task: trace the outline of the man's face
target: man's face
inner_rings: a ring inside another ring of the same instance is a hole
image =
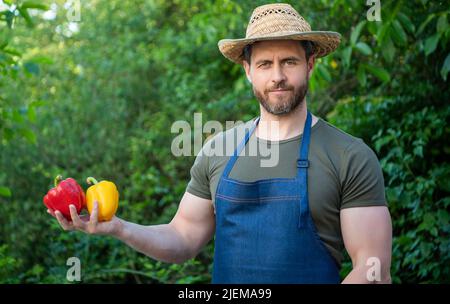
[[[288,40],[275,40],[273,41],[263,41],[255,43],[252,47],[251,65],[244,61],[244,66],[247,76],[252,82],[254,93],[260,103],[267,112],[276,115],[284,115],[289,113],[300,105],[306,95],[308,87],[309,73],[314,64],[314,58],[312,55],[307,62],[305,55],[305,51],[298,41]]]

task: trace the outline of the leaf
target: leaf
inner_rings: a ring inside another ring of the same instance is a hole
[[[9,197],[11,197],[12,194],[10,189],[8,187],[0,186],[0,196]]]
[[[21,57],[22,55],[18,50],[8,47],[9,48],[5,48],[3,51],[6,53],[10,54],[14,56],[18,56]]]
[[[6,63],[6,64],[13,65],[15,62],[12,57],[12,56],[5,54],[6,53],[2,54],[0,52],[0,62],[2,61]]]
[[[357,78],[361,85],[361,86],[365,86],[367,82],[367,79],[365,70],[363,65],[361,65],[358,67],[357,74]]]
[[[436,48],[440,38],[440,34],[438,33],[437,33],[432,36],[426,39],[424,49],[425,47],[425,55],[427,56],[434,52]]]
[[[355,47],[362,53],[367,56],[372,55],[372,48],[371,50],[370,46],[363,42],[358,42]]]
[[[36,143],[36,136],[32,130],[23,128],[25,129],[19,129],[19,132],[28,142],[33,144]]]
[[[398,43],[398,44],[402,46],[406,44],[407,42],[407,36],[403,28],[398,20],[394,20],[392,24],[392,26],[391,33],[392,33],[394,38]]]
[[[22,115],[21,114],[18,110],[13,110],[12,115],[12,120],[15,122],[20,124],[23,123],[24,120]]]
[[[438,215],[439,222],[443,223],[447,223],[450,222],[450,217],[449,213],[443,210],[438,210],[437,213],[437,217]]]
[[[415,26],[414,25],[411,21],[408,16],[402,13],[398,13],[398,18],[405,28],[409,33],[414,34],[415,30]]]
[[[421,34],[424,29],[425,29],[429,22],[433,21],[432,20],[435,16],[436,15],[432,14],[430,15],[429,15],[425,21],[420,25],[416,35],[417,35],[417,36]]]
[[[0,15],[4,15],[5,17],[6,22],[9,29],[10,28],[11,30],[13,22],[15,15],[14,17],[14,13],[8,10],[6,11],[0,12]]]
[[[3,137],[6,141],[10,141],[14,136],[14,133],[12,129],[10,128],[3,128]]]
[[[430,234],[436,237],[438,236],[438,231],[436,227],[432,227],[430,231]]]
[[[19,7],[18,10],[20,14],[26,21],[26,22],[29,27],[33,27],[34,25],[34,24],[27,10],[21,7]]]
[[[318,71],[321,77],[327,81],[330,82],[332,80],[331,77],[331,76],[328,70],[322,65],[318,65]]]
[[[352,51],[352,47],[350,46],[348,46],[348,47],[344,49],[342,53],[343,57],[343,60],[344,66],[348,67],[350,64],[350,60]]]
[[[32,101],[34,102],[30,103],[29,107],[34,108],[40,107],[48,104],[47,101],[42,100],[38,100],[36,101]]]
[[[380,152],[382,147],[386,146],[389,143],[393,140],[393,136],[389,135],[387,136],[383,136],[376,140],[375,144],[375,148],[377,152]]]
[[[384,22],[382,26],[378,28],[377,35],[377,39],[382,46],[382,41],[384,41],[385,37],[385,36],[389,31],[391,22],[386,22],[385,24]]]
[[[45,56],[36,56],[29,60],[37,64],[53,64],[53,60],[49,57]]]
[[[29,107],[27,112],[28,118],[30,122],[35,122],[36,120],[36,111],[34,107]]]
[[[423,158],[423,146],[418,146],[414,148],[413,153],[418,156]]]
[[[359,36],[362,29],[366,23],[366,21],[361,21],[355,28],[352,32],[351,35],[350,39],[351,45],[355,45],[356,41],[357,41]]]
[[[49,7],[47,5],[37,2],[31,1],[27,1],[23,3],[21,7],[24,9],[32,9],[45,10],[49,10]]]
[[[395,50],[396,50],[391,38],[389,37],[391,36],[386,36],[385,43],[384,41],[384,46],[382,49],[382,54],[386,61],[390,63],[393,61],[395,54]]]
[[[437,22],[437,31],[438,33],[442,33],[446,31],[448,27],[447,16],[448,15],[444,14],[440,16]]]
[[[444,80],[445,82],[447,79],[447,75],[450,70],[450,53],[449,53],[446,58],[444,62],[440,72],[442,77]]]
[[[365,65],[365,68],[372,74],[381,80],[381,81],[386,82],[390,80],[390,76],[388,72],[385,69],[377,67],[370,65]]]

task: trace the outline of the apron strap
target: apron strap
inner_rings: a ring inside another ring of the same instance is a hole
[[[307,117],[303,131],[301,146],[299,153],[299,158],[297,161],[297,177],[299,181],[300,189],[300,216],[298,228],[302,228],[306,227],[308,216],[309,218],[309,205],[308,192],[307,171],[309,164],[308,156],[310,140],[311,126],[312,118],[309,110],[307,113]]]
[[[255,129],[259,122],[260,118],[258,117],[254,122],[252,127],[247,131],[246,132],[244,140],[242,140],[238,147],[235,150],[231,158],[228,162],[225,168],[223,173],[223,177],[228,178],[229,174],[231,171],[239,155],[247,143],[250,137],[253,133]]]
[[[308,110],[307,115],[307,116],[304,127],[303,132],[301,147],[299,151],[299,158],[297,164],[298,169],[302,168],[306,168],[309,166],[308,157],[310,138],[312,117],[310,112]]]

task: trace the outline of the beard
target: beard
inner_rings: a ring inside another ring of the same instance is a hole
[[[275,86],[267,89],[262,93],[253,87],[253,91],[260,104],[264,107],[265,110],[271,114],[280,116],[285,115],[291,112],[297,108],[303,101],[307,93],[308,89],[308,74],[307,74],[304,82],[296,89],[292,86],[288,86],[285,82],[280,82]],[[269,94],[272,91],[277,89],[289,90],[289,94],[283,94],[283,96],[273,96],[271,97],[277,101],[271,102]],[[292,92],[295,94],[292,97]]]

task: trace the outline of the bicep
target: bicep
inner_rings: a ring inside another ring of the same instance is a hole
[[[175,216],[169,224],[174,227],[192,249],[195,255],[212,237],[215,229],[215,220],[214,211],[211,200],[198,197],[186,191],[182,198]]]
[[[370,207],[359,207],[342,209],[340,213],[342,235],[346,249],[350,256],[354,265],[365,265],[370,257],[374,257],[378,258],[388,271],[390,267],[391,255],[392,231],[392,227],[390,215],[387,207],[383,206],[374,206]]]

